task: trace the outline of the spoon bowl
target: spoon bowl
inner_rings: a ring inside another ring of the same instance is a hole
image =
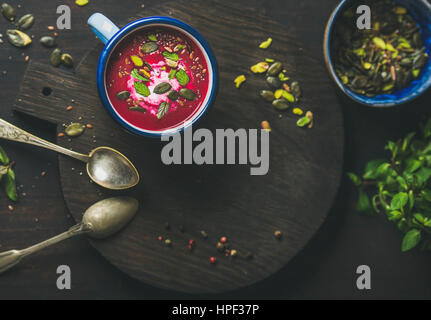
[[[115,190],[121,190],[130,188],[134,186],[138,183],[140,178],[137,170],[131,162],[121,153],[109,147],[99,147],[92,150],[89,155],[79,153],[62,147],[33,135],[25,131],[0,118],[0,137],[8,140],[30,144],[58,152],[87,163],[87,173],[92,180],[99,185],[108,189]]]
[[[86,167],[89,177],[98,184],[108,189],[115,190],[120,190],[130,188],[136,185],[139,181],[139,173],[131,162],[121,153],[109,147],[99,147],[92,150],[89,155],[89,160]]]
[[[21,250],[11,250],[0,253],[0,273],[10,269],[21,261],[25,257],[40,250],[64,240],[77,235],[86,234],[95,239],[102,239],[110,236],[116,233],[126,226],[132,219],[138,210],[138,201],[130,197],[116,197],[102,200],[94,204],[85,211],[82,222],[78,223],[67,231],[42,242]]]
[[[102,200],[94,204],[85,211],[83,218],[82,223],[88,226],[89,230],[88,235],[93,238],[98,239],[102,239],[110,236],[116,233],[129,223],[136,213],[138,209],[138,202],[136,199],[128,197],[116,197]]]

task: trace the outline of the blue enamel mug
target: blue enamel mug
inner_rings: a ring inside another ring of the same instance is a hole
[[[335,9],[331,15],[326,28],[323,46],[325,62],[332,78],[340,89],[350,98],[364,105],[375,107],[391,107],[409,102],[422,94],[430,88],[431,84],[431,58],[423,69],[421,73],[407,88],[397,91],[392,94],[386,94],[378,95],[374,97],[370,97],[356,93],[343,84],[336,73],[331,48],[331,44],[333,32],[336,24],[338,20],[349,7],[362,5],[365,1],[355,0],[343,0]],[[431,56],[431,6],[428,0],[393,0],[394,2],[407,8],[409,13],[418,24],[420,26],[422,35],[427,52]]]
[[[202,118],[214,101],[218,90],[218,67],[216,59],[209,45],[202,35],[195,29],[187,24],[174,18],[159,16],[141,18],[128,24],[122,28],[118,28],[110,19],[99,13],[95,13],[88,19],[88,23],[92,30],[96,35],[105,45],[98,62],[97,75],[97,83],[99,94],[104,106],[115,121],[128,131],[146,137],[159,138],[163,135],[171,135],[182,131],[187,127],[191,126]],[[114,107],[107,90],[106,77],[107,68],[111,55],[119,44],[131,34],[142,29],[147,29],[150,27],[165,27],[185,34],[202,52],[208,67],[207,73],[208,77],[208,90],[200,106],[192,116],[176,126],[161,130],[152,130],[140,128],[132,124],[119,114]]]

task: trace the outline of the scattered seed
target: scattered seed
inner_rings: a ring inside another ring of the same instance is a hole
[[[208,235],[206,231],[202,230],[201,229],[200,233],[203,238],[206,239],[208,238]]]
[[[93,125],[92,124],[88,124],[85,126],[89,129],[92,129],[93,127]]]
[[[236,257],[237,255],[237,250],[233,249],[230,251],[230,256],[232,257]]]
[[[30,59],[29,55],[28,57],[27,55],[24,60],[26,62],[28,62]]]
[[[226,243],[227,241],[227,237],[224,237],[224,236],[220,238],[220,242],[222,243]]]
[[[72,106],[68,106],[66,109],[68,111],[70,111],[74,108]]]
[[[56,29],[55,28],[54,26],[48,26],[48,30],[52,31]]]
[[[45,171],[42,171],[40,175],[43,177],[47,174],[46,173]]]
[[[168,239],[167,238],[164,242],[166,246],[171,246],[172,244],[172,240]]]
[[[268,132],[271,132],[272,130],[268,121],[262,121],[261,125],[262,129],[263,129]]]
[[[274,233],[274,237],[279,240],[282,238],[282,232],[280,230],[276,230]]]
[[[211,264],[215,264],[217,260],[216,257],[210,257],[209,261],[210,261]]]

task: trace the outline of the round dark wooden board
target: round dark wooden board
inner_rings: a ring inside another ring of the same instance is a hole
[[[133,189],[122,192],[107,191],[89,182],[84,165],[72,159],[60,156],[59,162],[64,198],[71,213],[76,220],[80,220],[85,209],[95,202],[109,196],[124,194],[136,197],[140,202],[140,211],[128,227],[114,237],[101,241],[91,241],[94,247],[113,264],[134,278],[158,287],[193,293],[220,292],[247,286],[271,275],[287,264],[306,244],[324,221],[338,189],[343,163],[343,120],[335,94],[324,66],[312,57],[284,27],[250,9],[215,1],[178,2],[156,6],[141,13],[141,16],[166,15],[177,18],[197,28],[212,46],[220,66],[220,88],[216,103],[197,127],[207,128],[214,132],[218,128],[260,128],[261,120],[269,120],[273,129],[270,135],[270,169],[266,176],[250,176],[250,165],[163,165],[160,158],[163,143],[135,136],[124,131],[109,117],[98,97],[95,77],[98,57],[103,46],[99,45],[88,54],[73,74],[38,63],[32,63],[28,68],[15,109],[58,124],[58,132],[64,131],[63,124],[73,121],[91,123],[94,127],[76,139],[58,138],[58,144],[82,152],[88,152],[96,146],[105,145],[118,149],[130,158],[140,172],[143,181]],[[267,87],[263,78],[250,73],[249,67],[267,57],[274,58],[284,63],[290,77],[299,81],[303,89],[302,107],[314,113],[315,123],[313,129],[300,129],[295,125],[297,118],[291,111],[280,113],[259,98],[258,91]],[[216,243],[221,236],[227,236],[231,247],[238,250],[240,255],[232,260],[217,252]],[[246,74],[248,80],[239,90],[234,87],[233,80],[238,74]],[[259,43],[270,36],[274,39],[272,47],[265,51],[258,48]],[[167,247],[157,240],[158,235],[172,239],[173,247]],[[196,247],[191,253],[187,248],[188,239],[196,239]],[[275,229],[283,232],[282,241],[276,240],[273,235]],[[40,93],[44,87],[50,87],[53,91],[48,97]],[[219,260],[215,266],[209,263],[209,256],[216,256]],[[208,232],[208,240],[201,239],[200,230]],[[252,252],[253,257],[250,261],[243,256]],[[66,105],[73,105],[73,111],[66,111]],[[167,222],[171,229],[164,228]]]

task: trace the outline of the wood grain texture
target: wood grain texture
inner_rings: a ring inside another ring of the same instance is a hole
[[[28,68],[14,109],[57,124],[60,132],[64,123],[75,121],[94,124],[94,129],[87,129],[84,135],[75,139],[59,138],[57,143],[81,152],[87,152],[101,144],[119,149],[134,162],[142,176],[142,181],[135,189],[122,193],[134,196],[141,201],[141,209],[134,221],[121,233],[105,241],[92,241],[93,245],[113,264],[133,277],[155,286],[193,293],[227,291],[248,285],[263,279],[277,271],[302,249],[323,222],[335,196],[340,178],[343,159],[343,120],[326,71],[296,39],[290,37],[282,26],[250,10],[231,4],[214,1],[210,2],[173,3],[154,7],[144,15],[169,15],[184,21],[197,28],[209,42],[215,52],[220,68],[220,88],[216,103],[199,126],[213,130],[217,128],[259,128],[261,120],[269,120],[273,129],[270,142],[270,172],[264,177],[249,176],[249,166],[164,166],[160,160],[161,143],[134,136],[122,130],[109,116],[100,103],[96,88],[95,71],[102,44],[91,51],[77,69],[76,74],[67,74],[44,64],[32,63]],[[290,76],[301,83],[304,93],[301,105],[313,111],[316,121],[313,130],[301,130],[295,126],[296,118],[286,113],[280,118],[279,113],[258,97],[258,91],[266,86],[262,78],[250,74],[246,84],[239,90],[234,88],[232,80],[239,74],[248,74],[249,66],[269,56],[284,62]],[[83,211],[95,201],[117,193],[108,192],[89,182],[84,165],[71,159],[59,157],[62,188],[67,205],[76,220],[80,219]],[[215,247],[218,238],[224,235],[229,238],[231,247],[243,252],[253,252],[254,258],[249,261],[242,257],[232,260],[218,254]],[[275,40],[269,51],[258,50],[258,44],[269,36]],[[169,236],[173,241],[173,247],[165,247],[156,239],[158,235]],[[187,250],[187,242],[191,237],[197,240],[196,248],[192,253]],[[285,234],[282,241],[275,240],[272,233],[279,229]],[[208,264],[208,257],[217,255],[219,263],[215,266]],[[199,237],[199,230],[207,230],[209,237],[206,241]],[[45,86],[54,90],[48,97],[40,93]],[[66,105],[73,105],[73,111],[66,111]],[[171,226],[170,230],[164,229],[167,221]],[[180,225],[185,227],[184,233],[179,230]]]

